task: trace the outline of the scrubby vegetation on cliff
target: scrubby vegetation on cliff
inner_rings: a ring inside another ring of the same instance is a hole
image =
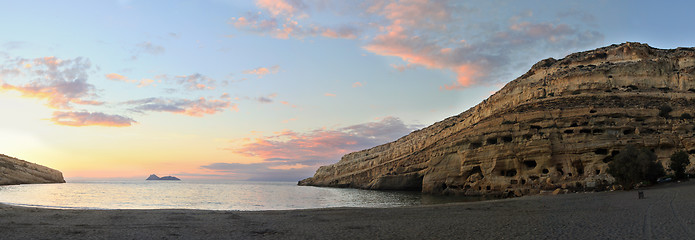
[[[657,157],[656,154],[649,149],[644,147],[638,147],[634,145],[629,145],[613,158],[615,159],[608,164],[608,173],[614,177],[619,184],[628,189],[635,187],[636,183],[647,181],[650,183],[656,183],[657,179],[665,175],[664,167],[656,161]]]

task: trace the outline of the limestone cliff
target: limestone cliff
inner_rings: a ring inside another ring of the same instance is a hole
[[[563,186],[569,188],[591,188],[611,183],[614,179],[606,173],[607,164],[626,144],[639,144],[652,149],[657,155],[660,162],[667,166],[671,153],[683,149],[695,155],[695,122],[691,116],[695,116],[695,48],[657,49],[638,43],[626,43],[573,54],[559,60],[549,58],[536,63],[527,73],[507,84],[502,89],[471,109],[400,138],[396,141],[346,155],[337,163],[319,168],[314,176],[298,183],[304,185],[381,189],[420,190],[427,193],[474,195],[488,194],[505,195],[524,195],[557,188]]]
[[[0,154],[0,185],[19,184],[44,183],[64,183],[65,181],[61,172],[44,166],[32,163],[8,156]]]

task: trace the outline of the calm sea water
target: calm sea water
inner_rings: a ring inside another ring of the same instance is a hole
[[[75,182],[60,184],[39,184],[0,186],[0,203],[24,206],[31,206],[53,208],[104,209],[196,209],[219,210],[274,210],[343,207],[392,207],[480,200],[473,198],[438,197],[412,192],[376,191],[353,189],[323,188],[316,187],[297,186],[295,182],[242,182],[214,183],[179,181],[105,181],[101,182]]]

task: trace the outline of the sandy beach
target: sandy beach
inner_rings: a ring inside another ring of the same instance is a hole
[[[695,180],[684,183],[670,183],[644,190],[646,199],[638,199],[636,191],[623,192],[574,193],[554,196],[534,196],[490,201],[394,208],[347,208],[244,212],[238,211],[168,210],[65,210],[32,208],[0,205],[0,239],[540,239],[692,239],[695,234]]]

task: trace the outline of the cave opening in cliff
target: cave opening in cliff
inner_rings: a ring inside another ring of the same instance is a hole
[[[468,173],[467,177],[475,174],[478,173],[482,175],[482,171],[480,167],[481,166],[474,166]]]
[[[537,162],[534,160],[525,160],[527,161],[523,161],[523,164],[529,169],[533,169],[537,166]]]
[[[633,128],[629,128],[631,129],[627,129],[623,130],[623,134],[626,135],[633,134],[635,133],[635,129]]]
[[[613,156],[609,156],[605,157],[602,161],[602,162],[607,163],[611,162],[613,160]]]
[[[587,133],[585,134],[591,133],[591,130],[589,129],[580,129],[580,131],[578,132],[583,133]]]
[[[512,142],[513,138],[510,136],[504,136],[503,135],[502,140],[506,143]]]
[[[542,169],[542,171],[543,174],[548,174],[549,172],[550,171],[546,168]]]
[[[512,170],[508,170],[505,172],[505,176],[510,177],[516,176],[517,172],[515,169],[510,169]]]
[[[479,142],[472,142],[471,144],[470,142],[469,149],[474,149],[479,148],[483,145]]]
[[[595,154],[602,155],[606,155],[608,154],[608,150],[604,148],[597,148],[599,149],[595,149],[594,152]]]
[[[487,140],[487,144],[490,145],[498,144],[496,143],[498,142],[497,138],[488,138]]]
[[[574,130],[572,129],[568,129],[563,132],[566,134],[570,134],[574,133]]]
[[[582,162],[583,161],[576,161],[572,164],[573,166],[577,172],[578,175],[580,176],[584,174],[584,166]]]
[[[562,166],[558,165],[557,167],[556,165],[556,171],[560,173],[560,175],[564,175],[564,171],[562,170]]]

